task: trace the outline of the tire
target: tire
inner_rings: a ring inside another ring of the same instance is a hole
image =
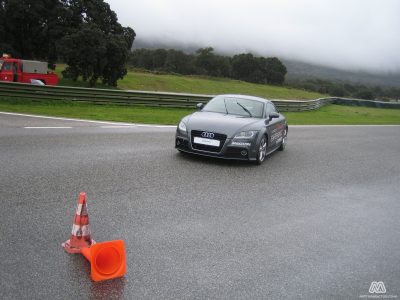
[[[284,131],[282,141],[280,147],[278,149],[279,151],[283,151],[285,149],[287,141],[287,127]]]
[[[267,137],[265,136],[263,136],[260,141],[258,145],[257,157],[256,162],[257,165],[260,165],[265,161],[267,149]]]

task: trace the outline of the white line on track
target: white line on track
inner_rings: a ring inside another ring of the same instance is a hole
[[[26,129],[70,129],[73,127],[65,126],[50,126],[46,127],[42,126],[44,127],[23,127]]]
[[[4,112],[0,112],[0,114],[18,116],[24,117],[39,118],[46,119],[59,120],[66,121],[83,122],[90,123],[105,124],[117,126],[121,126],[121,129],[123,126],[127,127],[131,127],[135,126],[146,127],[167,128],[176,128],[176,126],[174,125],[153,125],[149,124],[149,125],[145,124],[125,123],[121,122],[99,121],[92,120],[78,119],[69,118],[57,117],[52,117],[48,116],[36,115],[17,113]]]
[[[134,128],[138,126],[133,125],[129,126],[131,125],[108,125],[106,126],[100,126],[100,128]]]

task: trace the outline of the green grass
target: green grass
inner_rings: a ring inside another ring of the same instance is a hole
[[[195,76],[160,75],[149,73],[129,72],[124,78],[118,82],[118,87],[124,89],[142,90],[151,91],[161,91],[187,93],[204,94],[214,95],[228,93],[252,95],[275,99],[314,99],[328,96],[322,94],[310,92],[302,90],[285,87],[259,84],[254,84],[241,81],[222,78],[214,78]]]
[[[58,85],[63,86],[81,87],[88,88],[88,82],[84,82],[81,78],[79,80],[75,81],[74,81],[70,79],[63,78],[62,71],[65,69],[66,65],[62,64],[58,64],[56,68],[55,72],[59,77],[59,81]],[[117,89],[116,87],[112,87],[107,85],[103,85],[99,80],[93,88],[108,89]]]
[[[99,105],[69,102],[52,101],[44,102],[33,102],[28,100],[5,98],[0,98],[0,111],[26,113],[42,115],[87,119],[152,124],[177,124],[182,117],[194,111],[193,109],[151,108],[147,107],[106,105]],[[308,125],[331,124],[347,124],[351,125],[372,124],[400,124],[400,109],[388,109],[344,106],[336,105],[328,105],[317,110],[305,112],[287,112],[283,114],[288,118],[289,125]]]
[[[135,106],[99,105],[84,103],[54,101],[40,102],[32,102],[28,100],[20,99],[0,98],[0,111],[24,113],[51,116],[98,120],[125,122],[151,124],[176,124],[184,116],[194,111],[193,109],[154,108]]]
[[[118,81],[118,89],[133,90],[156,91],[217,95],[215,94],[233,93],[251,95],[274,99],[314,99],[328,96],[328,95],[301,90],[287,87],[259,84],[254,84],[241,81],[222,78],[197,76],[161,75],[147,72],[129,71],[127,75],[123,79]],[[56,72],[60,77],[60,81],[59,85],[82,87],[88,87],[88,83],[81,80],[74,82],[71,80],[62,78],[61,72],[66,66],[61,64],[57,66]],[[111,88],[100,83],[96,83],[96,88]]]
[[[400,125],[400,109],[387,109],[338,105],[328,105],[314,111],[298,112],[284,112],[289,124],[304,125],[366,125]]]

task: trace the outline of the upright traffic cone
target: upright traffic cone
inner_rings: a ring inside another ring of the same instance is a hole
[[[81,253],[84,257],[88,259],[91,265],[91,277],[93,281],[101,281],[121,277],[125,275],[126,271],[126,263],[125,246],[123,240],[115,240],[93,244],[90,248],[82,248]]]
[[[79,196],[76,212],[74,219],[74,222],[72,228],[72,233],[70,239],[63,243],[62,242],[62,247],[69,253],[81,253],[81,250],[90,246],[96,242],[90,238],[91,236],[89,226],[89,218],[87,208],[86,193],[81,192]]]

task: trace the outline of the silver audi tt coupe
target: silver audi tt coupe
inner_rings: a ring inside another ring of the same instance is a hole
[[[264,160],[266,156],[276,150],[284,150],[287,140],[288,126],[285,117],[279,113],[272,102],[263,98],[240,95],[219,95],[210,100],[205,106],[200,102],[197,106],[199,111],[184,117],[177,126],[175,142],[175,148],[182,152],[186,152],[206,156],[218,157],[226,159],[233,159],[253,161],[260,165]]]

